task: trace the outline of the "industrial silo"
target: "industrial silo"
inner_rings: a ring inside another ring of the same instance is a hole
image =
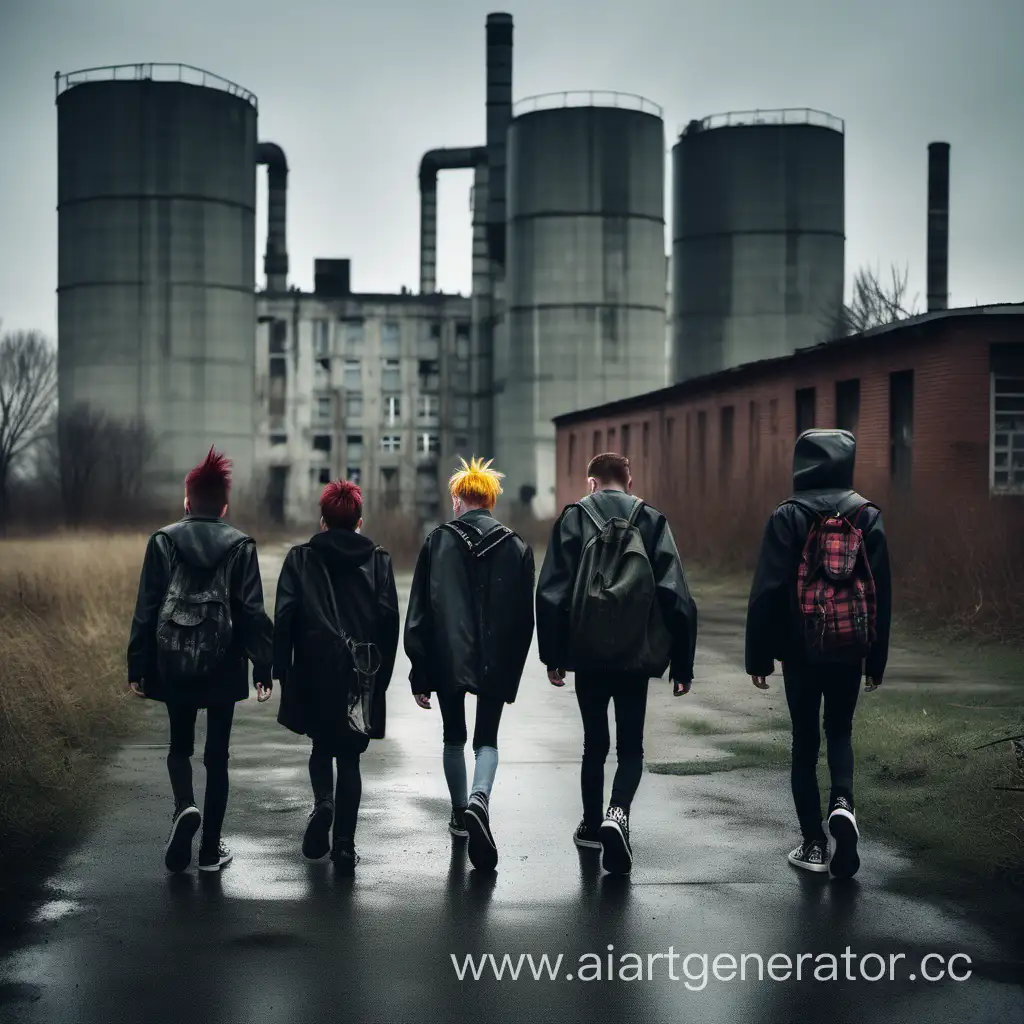
[[[505,289],[505,319],[496,344],[496,446],[501,469],[508,475],[506,490],[513,502],[531,499],[534,514],[545,517],[555,510],[555,469],[553,416],[656,389],[666,384],[665,346],[664,132],[660,108],[640,97],[609,93],[570,93],[535,98],[518,103],[508,134],[508,242]]]
[[[672,265],[674,380],[679,381],[754,361],[785,355],[833,336],[844,287],[844,138],[842,121],[826,113],[801,109],[724,114],[689,123],[673,150],[673,236]]]
[[[151,493],[180,498],[183,476],[214,443],[234,459],[236,488],[252,482],[254,420],[256,100],[252,94],[211,74],[178,65],[132,65],[57,76],[58,152],[58,352],[60,409],[63,414],[83,404],[122,421],[144,419],[157,445],[146,474]]]

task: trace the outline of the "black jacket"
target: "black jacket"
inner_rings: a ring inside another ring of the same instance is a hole
[[[376,677],[371,714],[371,738],[384,738],[386,725],[386,692],[393,673],[399,638],[399,613],[395,580],[390,555],[364,535],[340,528],[321,531],[304,544],[293,547],[286,556],[278,582],[275,609],[273,676],[282,683],[278,722],[294,732],[329,739],[338,737],[341,721],[322,723],[312,719],[311,688],[314,684],[307,633],[330,614],[325,588],[329,577],[342,627],[354,641],[376,644],[382,661]]]
[[[533,596],[535,573],[533,550],[513,532],[485,557],[477,560],[470,554],[464,542],[443,526],[430,533],[422,548],[415,568],[405,629],[405,650],[412,663],[410,681],[413,694],[471,692],[514,703],[534,631]],[[459,519],[485,535],[502,526],[485,510],[471,510]]]
[[[150,537],[143,562],[136,606],[127,649],[128,681],[143,681],[146,697],[165,702],[179,696],[204,708],[211,704],[244,700],[248,695],[248,661],[253,662],[253,685],[271,682],[272,625],[265,611],[262,586],[255,541],[222,520],[188,515],[180,521],[164,528]],[[160,676],[156,664],[156,630],[159,611],[169,585],[173,568],[179,558],[198,566],[211,568],[228,558],[228,577],[233,629],[232,648],[223,674],[198,690],[190,689],[187,695],[175,694]]]
[[[581,508],[574,504],[566,507],[555,525],[540,575],[536,601],[536,615],[540,658],[547,667],[575,671],[570,652],[570,607],[584,545],[597,531],[596,526]],[[698,622],[697,607],[689,591],[679,553],[665,515],[646,503],[637,516],[636,522],[653,569],[663,620],[673,639],[669,676],[672,680],[692,681]],[[593,499],[604,516],[628,518],[635,497],[620,490],[607,489],[595,492]]]
[[[852,490],[856,445],[853,435],[846,431],[817,429],[804,432],[797,440],[794,452],[794,496],[779,506],[768,520],[749,598],[746,627],[745,668],[749,675],[766,676],[773,672],[775,660],[796,666],[806,663],[797,598],[797,577],[800,560],[812,523],[807,512],[790,502],[795,499],[822,513],[835,510],[839,501],[865,500]],[[878,509],[869,507],[862,512],[856,524],[863,532],[867,557],[875,584],[877,599],[877,636],[865,664],[865,675],[881,679],[886,667],[890,637],[892,600],[890,563],[882,516]]]

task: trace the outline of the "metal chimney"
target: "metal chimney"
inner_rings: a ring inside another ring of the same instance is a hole
[[[927,308],[929,312],[948,309],[949,194],[950,156],[950,144],[945,142],[932,142],[928,147],[927,266]]]
[[[493,13],[488,15],[486,23],[486,144],[488,169],[488,247],[491,260],[503,266],[505,261],[506,209],[506,137],[512,114],[513,16],[507,13]]]
[[[268,166],[268,225],[264,263],[268,292],[281,293],[287,291],[287,280],[289,265],[286,241],[286,216],[288,167],[285,155],[281,147],[274,143],[262,142],[257,145],[257,164]]]

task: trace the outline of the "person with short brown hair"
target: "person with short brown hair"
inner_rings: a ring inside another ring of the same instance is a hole
[[[587,466],[589,494],[565,508],[554,527],[537,588],[536,613],[539,652],[553,686],[564,686],[566,671],[576,671],[575,690],[585,729],[581,776],[583,818],[573,836],[577,846],[602,849],[605,870],[625,874],[633,867],[628,815],[643,771],[643,737],[649,679],[669,671],[677,697],[690,692],[697,630],[697,608],[689,592],[678,551],[665,515],[632,494],[632,480],[627,457],[608,451],[594,457]],[[578,584],[582,573],[595,566],[602,544],[608,570],[615,570],[616,551],[629,562],[626,593],[616,593],[597,575],[590,576],[584,589]],[[615,704],[617,764],[608,810],[602,815],[604,795],[604,765],[609,752],[608,703]],[[615,648],[617,633],[632,621],[640,622],[640,645],[627,641],[621,658],[605,657],[593,647]],[[583,630],[580,608],[590,595],[604,601],[605,611],[597,632]],[[630,593],[636,596],[633,616],[618,613],[626,611]]]

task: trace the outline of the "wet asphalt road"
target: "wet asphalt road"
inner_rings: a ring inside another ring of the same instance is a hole
[[[161,706],[139,705],[144,727],[111,763],[105,794],[86,837],[49,883],[18,948],[0,966],[0,1022],[167,1022],[484,1021],[807,1022],[1009,1021],[1024,1019],[1020,948],[989,936],[968,914],[941,909],[923,894],[896,894],[913,864],[867,840],[862,845],[864,865],[858,879],[843,885],[792,870],[784,860],[794,837],[786,779],[760,772],[696,776],[645,775],[632,815],[636,862],[629,881],[601,875],[597,853],[574,848],[581,732],[571,684],[557,692],[532,660],[517,703],[506,711],[491,815],[500,855],[497,874],[481,878],[466,861],[464,842],[448,836],[439,713],[418,710],[407,692],[408,665],[401,656],[389,701],[389,737],[364,755],[364,794],[357,841],[362,858],[355,879],[335,878],[331,866],[304,864],[298,851],[309,803],[306,742],[275,725],[277,700],[239,705],[232,748],[231,795],[224,835],[236,858],[221,875],[166,876],[161,857],[171,808],[164,766],[165,725]],[[841,953],[896,955],[896,981],[845,980],[848,962],[857,977],[858,961],[838,961],[839,981],[812,980],[815,961],[803,960],[804,980],[757,980],[756,961],[747,960],[747,980],[730,980],[728,959],[701,985],[701,963],[688,954],[733,957]],[[518,979],[458,980],[450,957],[469,954],[564,956],[555,980],[534,980],[527,964]],[[974,974],[964,982],[924,982],[919,963],[928,953],[970,955]],[[581,954],[598,954],[606,979],[610,945],[618,980],[578,980]],[[666,685],[653,688],[649,716],[655,725],[677,711]],[[197,796],[203,791],[202,766],[196,758]],[[632,980],[636,960],[641,957],[643,980]]]

